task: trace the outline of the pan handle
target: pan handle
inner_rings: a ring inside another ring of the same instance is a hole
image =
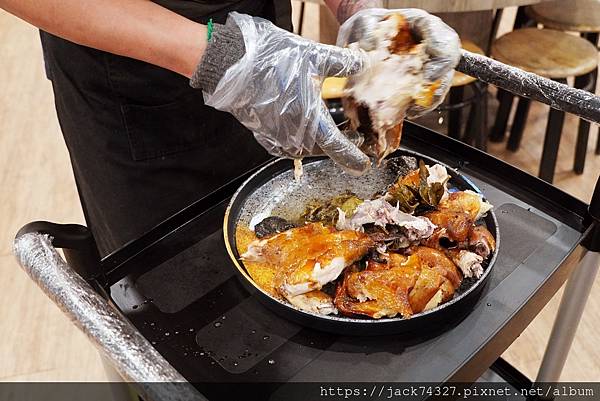
[[[185,400],[202,401],[206,400],[178,371],[169,364],[127,318],[114,308],[87,283],[61,256],[53,245],[49,235],[34,231],[31,226],[27,229],[23,229],[16,238],[14,244],[14,252],[18,261],[24,270],[70,319],[78,328],[82,330],[125,380],[131,383],[143,399],[156,401],[169,400]],[[47,229],[53,226],[41,225]]]
[[[573,114],[593,123],[600,123],[600,98],[592,93],[584,90],[574,88],[503,63],[462,49],[462,56],[456,70],[513,93],[517,95],[544,103],[555,109]]]

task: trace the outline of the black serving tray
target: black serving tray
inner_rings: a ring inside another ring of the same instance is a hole
[[[402,146],[442,161],[473,180],[495,207],[503,243],[491,276],[480,298],[458,322],[435,332],[427,331],[416,337],[389,336],[359,337],[329,334],[306,328],[279,317],[260,304],[238,281],[226,252],[221,229],[224,212],[229,198],[250,172],[197,202],[103,260],[104,276],[102,284],[114,303],[171,364],[210,398],[225,397],[227,385],[220,394],[210,383],[249,383],[390,381],[443,383],[451,380],[469,382],[477,380],[528,325],[564,282],[585,251],[580,244],[590,229],[586,204],[548,184],[493,157],[457,141],[416,125],[405,123]]]

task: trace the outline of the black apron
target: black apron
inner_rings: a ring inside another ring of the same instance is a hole
[[[87,224],[93,232],[101,254],[105,255],[141,235],[171,215],[245,171],[262,163],[269,157],[246,129],[230,115],[204,105],[202,92],[191,88],[186,78],[175,73],[146,63],[85,47],[43,32],[41,36],[48,77],[52,80],[58,118],[69,153],[79,194]],[[224,23],[230,10],[270,19],[285,29],[291,29],[291,9],[289,1],[281,0],[204,1],[200,0],[155,0],[160,4],[195,21],[205,23],[211,18],[217,23]]]

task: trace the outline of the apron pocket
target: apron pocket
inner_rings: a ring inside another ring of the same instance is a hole
[[[210,131],[215,122],[224,117],[221,113],[203,104],[202,91],[193,91],[176,101],[167,104],[154,106],[125,104],[121,106],[125,125],[130,145],[132,158],[137,161],[153,159],[185,151],[205,145],[207,141],[207,135],[211,135]]]

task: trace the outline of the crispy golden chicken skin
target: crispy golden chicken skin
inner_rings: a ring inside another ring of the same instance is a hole
[[[374,318],[393,317],[399,314],[405,317],[436,306],[452,297],[461,280],[461,276],[453,262],[442,252],[429,248],[420,246],[415,248],[410,256],[390,252],[386,263],[369,262],[365,270],[348,269],[344,275],[344,279],[337,287],[334,302],[340,312],[347,315],[362,315]]]
[[[426,213],[425,216],[438,227],[432,236],[424,242],[425,245],[440,249],[439,240],[446,239],[459,245],[463,243],[471,240],[471,233],[474,228],[475,221],[490,210],[491,205],[483,200],[480,194],[470,191],[461,191],[450,193],[446,199],[441,202],[436,210]],[[479,231],[474,233],[473,242],[480,242],[485,240],[487,245],[491,245],[489,238],[493,241],[491,234],[487,235],[483,239],[484,231]]]
[[[463,242],[467,240],[474,222],[469,213],[444,210],[437,210],[424,214],[431,222],[437,226],[437,235],[435,231],[430,240],[433,240],[437,237],[444,237],[453,242]],[[441,228],[443,231],[439,232]]]
[[[248,273],[256,284],[261,288],[273,296],[279,297],[275,284],[276,266],[269,265],[264,263],[244,261],[244,265]],[[236,229],[236,246],[240,254],[247,252],[249,245],[257,240],[255,233],[246,226],[239,225]]]
[[[456,288],[459,286],[462,280],[460,273],[454,263],[442,252],[438,250],[423,246],[419,246],[414,250],[413,255],[418,257],[422,265],[433,269],[449,281]]]
[[[466,190],[468,191],[460,191],[449,194],[448,198],[439,204],[438,211],[453,212],[467,213],[474,222],[486,213],[491,209],[491,205],[483,200],[482,196],[472,191]]]
[[[441,286],[445,282],[444,277],[434,270],[426,267],[421,267],[420,273],[418,278],[409,294],[409,302],[414,313],[417,313],[423,311],[431,299],[441,290]]]
[[[396,269],[376,270],[357,272],[346,272],[343,280],[336,289],[336,295],[334,299],[334,304],[340,312],[346,315],[360,315],[374,318],[393,317],[399,314],[405,317],[411,316],[413,312],[408,297],[408,292],[415,284],[419,274],[416,269],[406,268],[394,268]]]
[[[292,297],[320,289],[326,284],[336,279],[342,272],[345,267],[361,259],[375,243],[366,234],[356,231],[348,230],[338,231],[332,227],[326,226],[321,223],[312,223],[301,227],[291,229],[276,235],[250,243],[247,250],[242,256],[245,262],[258,263],[267,270],[274,272],[272,284],[279,294],[288,299]]]

